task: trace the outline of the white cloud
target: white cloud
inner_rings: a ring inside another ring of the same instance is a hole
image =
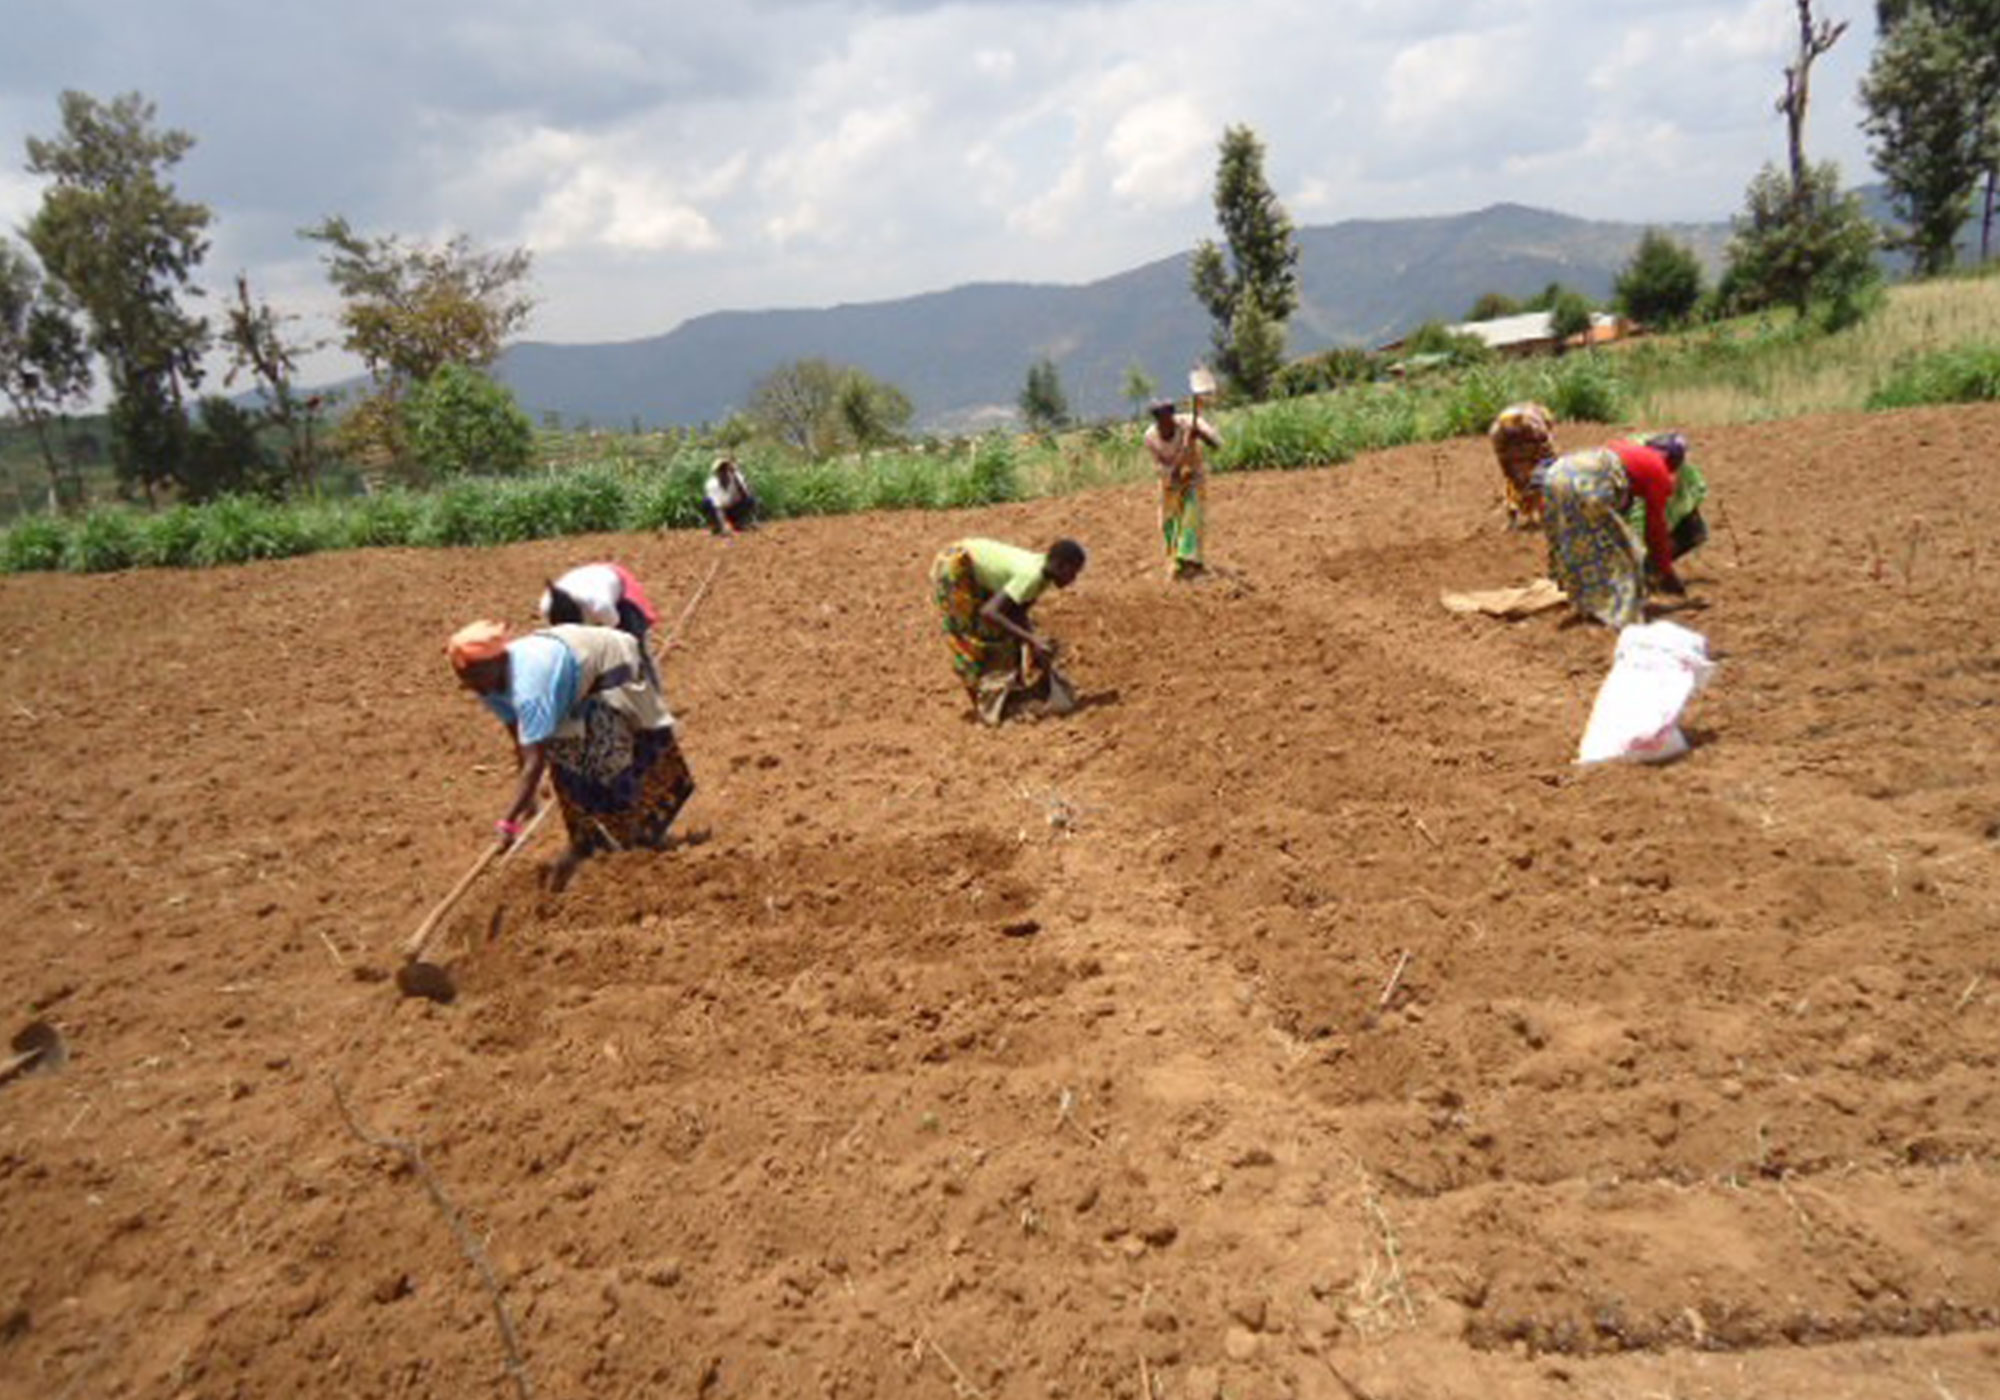
[[[216,211],[216,252],[204,280],[221,287],[236,270],[311,305],[318,270],[292,231],[336,211],[367,232],[533,245],[541,304],[532,333],[586,339],[657,333],[706,310],[899,296],[981,279],[1086,280],[1184,249],[1214,230],[1209,194],[1223,126],[1246,122],[1265,140],[1268,176],[1298,222],[1458,211],[1505,198],[1595,217],[1672,221],[1726,216],[1760,162],[1782,155],[1783,125],[1772,109],[1793,35],[1791,0],[1347,0],[1104,0],[1084,5],[1041,0],[775,0],[691,9],[644,0],[432,0],[423,46],[393,40],[408,20],[407,0],[352,0],[339,12],[271,5],[245,25],[241,0],[95,0],[89,5],[22,5],[0,55],[0,150],[18,153],[0,175],[0,221],[17,225],[39,203],[40,185],[17,168],[24,134],[51,135],[61,86],[108,95],[139,88],[199,141],[176,183]],[[1855,0],[1854,28],[1815,70],[1811,150],[1867,177],[1852,88],[1868,57],[1873,10]],[[225,84],[212,38],[226,26],[237,49]]]
[[[1175,95],[1143,101],[1118,117],[1105,142],[1105,153],[1114,166],[1109,188],[1128,204],[1144,209],[1180,204],[1203,195],[1212,177],[1213,153],[1220,129],[1190,97]]]

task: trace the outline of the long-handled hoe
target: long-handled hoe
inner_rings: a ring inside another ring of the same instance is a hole
[[[556,802],[546,799],[527,827],[509,845],[496,842],[487,847],[432,910],[403,946],[404,962],[395,975],[398,988],[405,995],[446,1003],[455,999],[456,987],[446,967],[426,959],[429,948],[448,914],[496,860],[502,864],[530,840]],[[658,649],[658,656],[670,650],[708,592],[723,563],[719,558],[711,567]]]

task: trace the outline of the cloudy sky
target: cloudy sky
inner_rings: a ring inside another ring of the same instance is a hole
[[[643,338],[707,311],[883,299],[982,280],[1087,281],[1184,249],[1214,228],[1208,193],[1222,127],[1248,122],[1268,145],[1267,174],[1299,224],[1456,212],[1507,199],[1592,217],[1665,222],[1726,217],[1760,162],[1783,156],[1784,124],[1773,106],[1796,35],[1795,0],[766,0],[700,5],[679,0],[0,0],[0,226],[14,231],[40,200],[23,140],[57,132],[60,91],[142,92],[198,144],[174,174],[179,190],[216,214],[204,283],[220,290],[241,270],[274,302],[329,328],[323,271],[296,229],[338,212],[363,232],[532,248],[539,304],[530,336],[566,342]],[[1850,183],[1869,178],[1853,92],[1873,42],[1872,0],[1818,0],[1852,29],[1815,70],[1810,149],[1840,162]]]

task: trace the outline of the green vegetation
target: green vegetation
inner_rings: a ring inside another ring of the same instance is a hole
[[[1191,262],[1192,291],[1212,317],[1215,364],[1235,396],[1253,401],[1266,396],[1284,362],[1285,326],[1299,306],[1298,249],[1291,221],[1263,174],[1264,146],[1251,127],[1239,125],[1226,128],[1221,142],[1213,200],[1227,250],[1206,239],[1197,246]]]
[[[715,450],[726,440],[739,454],[772,519],[875,510],[969,507],[1134,481],[1150,476],[1139,441],[1141,424],[1087,426],[1051,439],[994,435],[815,460],[781,445],[742,445],[730,424],[715,433],[620,434],[543,432],[535,440],[539,470],[513,477],[465,476],[439,489],[279,502],[241,495],[149,513],[127,505],[103,506],[76,517],[29,515],[0,537],[0,570],[90,570],[223,564],[344,548],[499,544],[578,533],[699,527],[696,499]],[[2000,397],[2000,275],[1924,283],[1894,290],[1880,314],[1838,333],[1783,311],[1601,351],[1530,360],[1481,359],[1381,381],[1382,366],[1361,352],[1335,351],[1298,363],[1298,377],[1335,386],[1221,414],[1220,472],[1342,463],[1365,452],[1480,433],[1504,404],[1527,397],[1546,403],[1563,422],[1720,424],[1828,411]]]
[[[1993,0],[1877,0],[1879,40],[1860,93],[1874,162],[1884,175],[1893,205],[1910,227],[1895,242],[1910,250],[1918,274],[1930,276],[1950,268],[1956,256],[1956,242],[1982,178],[1991,181],[2000,153],[2000,4]]]
[[[1642,236],[1639,245],[1614,284],[1614,302],[1625,316],[1650,327],[1669,327],[1683,324],[1692,316],[1703,295],[1703,274],[1700,262],[1691,250],[1658,230],[1648,228]]]
[[[1922,354],[1897,366],[1867,402],[1870,409],[1886,409],[1925,405],[2000,400],[2000,343]]]

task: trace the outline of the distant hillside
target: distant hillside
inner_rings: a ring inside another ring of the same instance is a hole
[[[722,312],[695,318],[661,336],[615,344],[571,345],[524,343],[508,349],[497,370],[531,413],[614,427],[716,421],[746,404],[756,381],[778,364],[812,355],[857,365],[909,392],[923,425],[961,427],[1008,418],[1030,363],[1047,354],[1058,365],[1073,411],[1090,417],[1117,413],[1125,366],[1137,361],[1163,385],[1176,386],[1208,345],[1208,320],[1189,292],[1188,255],[1180,254],[1085,285],[979,284],[890,301],[816,309]],[[1557,279],[1593,297],[1603,297],[1643,231],[1643,226],[1595,222],[1505,203],[1470,214],[1426,219],[1353,221],[1300,229],[1302,307],[1291,323],[1290,349],[1294,356],[1340,344],[1378,344],[1428,319],[1456,319],[1485,291],[1529,295]],[[1712,266],[1719,264],[1726,224],[1671,227]]]

